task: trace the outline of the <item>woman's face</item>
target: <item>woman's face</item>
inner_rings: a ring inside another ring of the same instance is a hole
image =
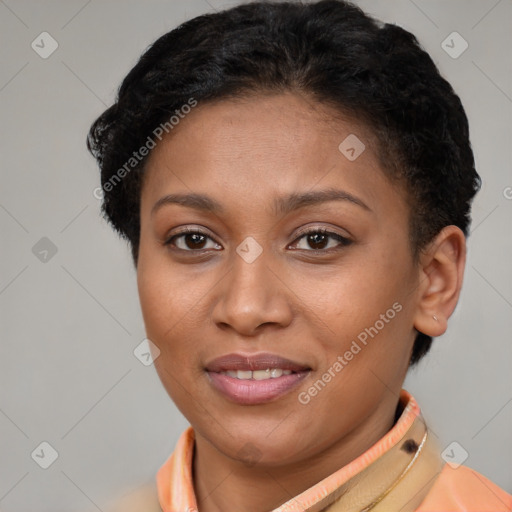
[[[196,106],[152,151],[147,164],[141,199],[141,231],[138,267],[138,287],[147,336],[161,351],[154,364],[168,393],[195,430],[198,437],[227,457],[272,466],[297,463],[321,454],[325,449],[365,432],[365,439],[378,438],[390,428],[412,348],[419,272],[412,259],[408,228],[409,213],[403,191],[388,181],[378,163],[373,140],[358,124],[331,119],[329,109],[290,93]],[[168,195],[186,197],[192,194],[204,197],[174,203]]]

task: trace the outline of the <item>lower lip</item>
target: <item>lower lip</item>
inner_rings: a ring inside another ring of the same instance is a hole
[[[271,401],[288,393],[302,381],[309,374],[309,370],[279,377],[262,380],[241,380],[224,374],[212,372],[206,372],[213,386],[225,396],[232,401],[244,405],[252,405],[259,404]]]

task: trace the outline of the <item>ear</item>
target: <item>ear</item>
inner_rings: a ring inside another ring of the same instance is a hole
[[[419,293],[417,309],[414,318],[414,327],[420,332],[433,337],[439,336],[447,330],[447,322],[456,307],[462,286],[466,256],[466,241],[465,236],[461,229],[451,224],[443,229],[420,257]]]

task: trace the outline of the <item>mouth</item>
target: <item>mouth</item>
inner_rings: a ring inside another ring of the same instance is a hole
[[[206,365],[205,370],[214,389],[230,401],[236,403],[244,405],[254,405],[276,400],[289,392],[308,376],[311,370],[309,366],[269,353],[263,353],[254,355],[234,354],[229,354],[216,359]]]
[[[264,380],[278,378],[284,375],[289,375],[293,373],[299,373],[297,372],[293,372],[290,370],[279,368],[267,368],[264,370],[238,370],[236,371],[232,370],[222,371],[217,373],[241,380]]]

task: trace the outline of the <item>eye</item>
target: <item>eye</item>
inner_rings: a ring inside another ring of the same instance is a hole
[[[299,249],[311,252],[331,252],[332,249],[336,250],[342,247],[350,245],[353,241],[337,233],[329,231],[323,228],[316,228],[305,232],[293,243],[295,244],[303,239],[306,245],[307,243],[313,249],[309,250],[305,247],[298,247]],[[329,245],[329,239],[335,242],[334,247]],[[336,240],[338,244],[336,247]]]
[[[165,241],[164,245],[169,245],[177,247],[178,249],[190,252],[197,250],[211,249],[213,247],[206,247],[207,241],[209,238],[214,244],[214,249],[222,247],[212,240],[210,236],[200,230],[189,228],[185,228],[179,233],[174,235]]]

